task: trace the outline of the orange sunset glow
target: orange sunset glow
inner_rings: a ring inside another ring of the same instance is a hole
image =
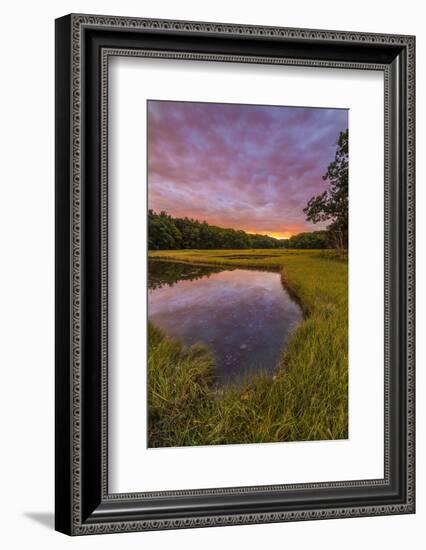
[[[301,232],[300,230],[286,231],[258,231],[251,229],[242,229],[245,231],[249,234],[258,234],[267,236],[272,237],[278,239],[287,239],[296,234]]]

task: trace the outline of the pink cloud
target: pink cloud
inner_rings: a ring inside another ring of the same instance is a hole
[[[158,101],[148,101],[148,171],[149,207],[157,211],[164,210],[174,216],[189,216],[212,224],[262,233],[295,233],[324,227],[307,223],[302,210],[309,199],[324,190],[327,184],[321,179],[334,155],[338,136],[348,125],[347,110],[337,109],[279,107]]]

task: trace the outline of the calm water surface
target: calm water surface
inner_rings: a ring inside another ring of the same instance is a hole
[[[156,261],[149,261],[148,317],[150,321],[170,336],[179,339],[187,345],[202,343],[208,345],[215,357],[218,383],[229,383],[237,381],[247,374],[262,370],[274,371],[283,348],[287,343],[291,332],[302,319],[301,309],[284,288],[278,273],[245,269],[231,269]]]

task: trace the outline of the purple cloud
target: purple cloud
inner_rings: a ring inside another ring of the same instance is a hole
[[[299,232],[322,229],[325,225],[307,223],[302,210],[310,198],[324,190],[328,184],[321,179],[334,155],[339,133],[348,127],[348,110],[338,109],[265,106],[158,101],[149,100],[148,105],[148,207],[156,211],[164,210],[173,216],[186,216],[224,227],[231,227],[247,231],[286,237]]]

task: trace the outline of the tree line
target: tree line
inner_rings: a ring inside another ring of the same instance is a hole
[[[261,248],[278,248],[282,246],[281,240],[267,236],[255,234],[249,234],[243,231],[211,225],[204,221],[200,222],[191,218],[174,218],[163,211],[159,213],[149,210],[148,215],[148,249],[153,250],[196,249],[238,249]]]
[[[286,248],[301,249],[323,249],[334,248],[332,240],[328,231],[323,230],[321,231],[305,232],[294,235],[290,238],[287,242]]]
[[[148,215],[148,250],[202,249],[263,249],[282,248],[309,249],[331,248],[331,244],[326,231],[318,231],[301,233],[293,236],[289,239],[277,239],[269,236],[257,234],[249,234],[242,230],[238,230],[211,225],[204,221],[200,222],[191,218],[175,218],[163,211],[159,213],[149,210]]]

